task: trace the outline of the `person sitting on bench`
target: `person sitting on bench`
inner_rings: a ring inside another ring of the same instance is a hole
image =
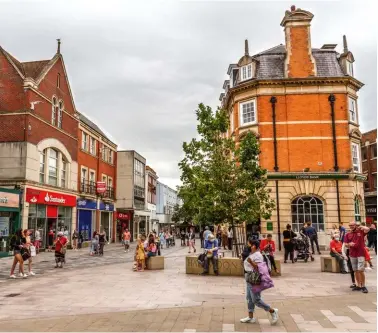
[[[346,274],[347,273],[345,267],[345,260],[344,256],[342,252],[342,243],[340,240],[340,236],[339,234],[335,234],[333,240],[331,240],[330,245],[330,255],[335,258],[336,258],[340,267],[340,271],[342,274]]]

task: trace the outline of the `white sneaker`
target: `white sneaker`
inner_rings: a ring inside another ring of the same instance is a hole
[[[23,277],[25,275],[23,273],[19,273],[19,277]]]
[[[26,278],[29,276],[26,274],[25,274],[21,277]]]
[[[244,323],[256,323],[256,319],[254,318],[246,317],[239,320],[241,321],[239,322]]]
[[[11,277],[9,278],[16,279],[16,275],[13,274],[9,276]]]
[[[271,313],[272,318],[271,325],[275,325],[277,322],[279,318],[278,313],[278,309],[273,309],[274,311],[275,312]]]
[[[123,251],[126,253],[127,251],[128,250]]]
[[[37,275],[33,272],[31,271],[30,270],[29,275],[33,276]]]

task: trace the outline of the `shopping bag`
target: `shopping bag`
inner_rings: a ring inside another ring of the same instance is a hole
[[[32,245],[31,245],[29,249],[30,249],[30,253],[32,257],[36,256],[36,247]]]

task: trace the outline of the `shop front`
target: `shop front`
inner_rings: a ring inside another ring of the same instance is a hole
[[[106,235],[109,242],[114,240],[113,239],[113,220],[114,204],[106,203],[100,201],[99,207],[100,213],[100,233],[103,229],[106,233]]]
[[[20,226],[20,191],[18,190],[6,189],[0,188],[0,257],[8,256],[10,251],[9,246],[9,242],[10,238]]]
[[[377,197],[375,196],[368,196],[366,197],[365,198],[366,218],[366,220],[367,224],[376,223],[377,221]]]
[[[49,230],[53,232],[55,237],[58,231],[62,231],[71,241],[72,230],[73,208],[76,207],[76,196],[48,191],[37,189],[27,188],[26,191],[25,202],[28,203],[28,229],[33,231],[33,237],[35,229],[39,231],[41,239],[41,248],[46,248],[48,243],[48,236]]]
[[[81,198],[77,198],[77,222],[78,224],[77,231],[83,235],[83,241],[91,241],[93,232],[95,230],[96,222],[95,218],[97,206],[97,201],[85,199]]]
[[[122,235],[125,229],[131,230],[130,227],[130,219],[132,215],[131,211],[126,213],[122,212],[117,212],[117,233],[116,240],[120,242],[122,241]]]

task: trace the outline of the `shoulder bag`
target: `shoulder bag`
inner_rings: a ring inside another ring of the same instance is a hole
[[[258,270],[259,269],[253,269],[253,270],[248,272],[245,274],[245,278],[246,282],[251,284],[252,285],[259,285],[261,282],[261,275]]]

